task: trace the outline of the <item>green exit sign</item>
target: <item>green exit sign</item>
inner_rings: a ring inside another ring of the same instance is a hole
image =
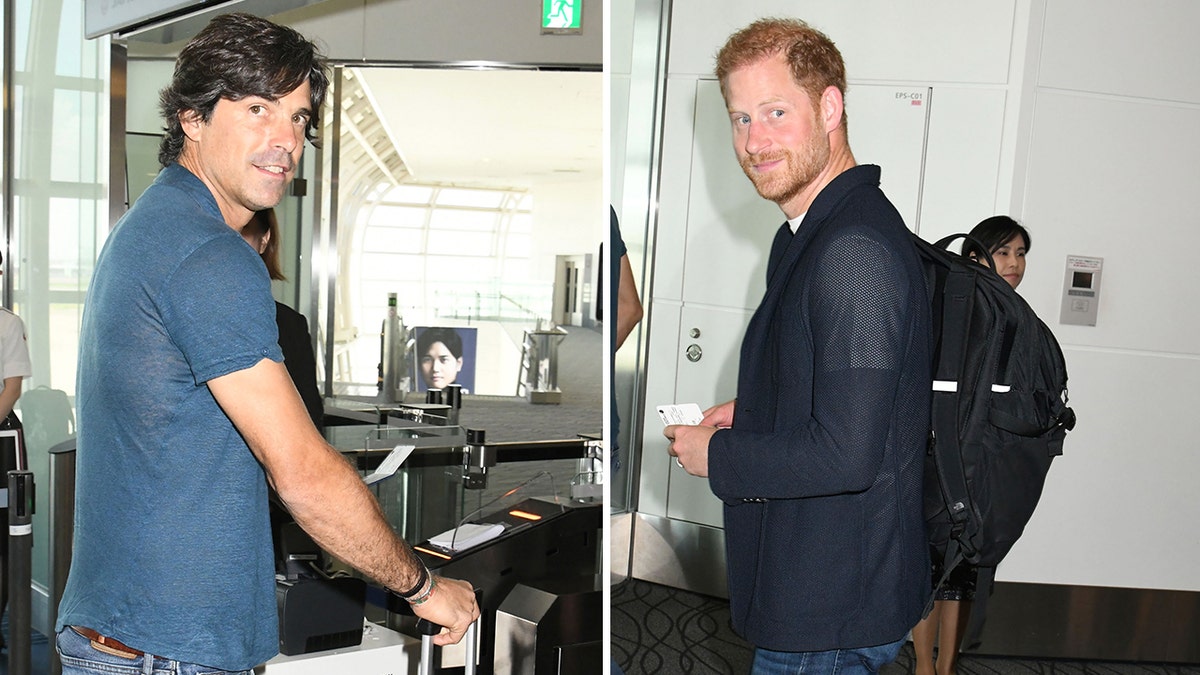
[[[581,30],[581,20],[583,0],[543,0],[542,27],[542,33],[563,34],[579,34]]]

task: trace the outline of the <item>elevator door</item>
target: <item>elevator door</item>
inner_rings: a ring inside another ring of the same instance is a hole
[[[560,325],[579,326],[583,325],[584,265],[584,256],[579,255],[567,256],[559,255],[557,259],[554,296],[555,308],[555,322]]]

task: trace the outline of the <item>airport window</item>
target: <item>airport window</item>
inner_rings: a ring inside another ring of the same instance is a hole
[[[373,208],[366,218],[368,227],[377,229],[390,228],[424,228],[429,210],[427,206],[404,206],[388,204],[381,204]]]
[[[504,192],[485,190],[476,190],[447,188],[439,191],[437,201],[438,205],[444,207],[476,207],[494,209],[499,208],[504,197]]]
[[[524,191],[404,184],[370,190],[354,221],[358,231],[348,237],[351,246],[348,282],[340,296],[351,303],[356,339],[339,350],[350,356],[335,368],[335,389],[357,393],[375,386],[379,356],[378,326],[386,315],[387,294],[396,292],[402,319],[408,326],[455,325],[520,318],[528,321],[528,307],[549,312],[551,285],[529,283],[533,197]]]
[[[11,225],[4,251],[5,304],[23,319],[33,368],[16,409],[23,420],[30,468],[39,476],[48,475],[48,448],[68,438],[70,424],[57,409],[47,415],[45,389],[59,390],[74,398],[79,335],[84,299],[96,256],[105,239],[109,224],[107,199],[109,38],[85,40],[82,35],[84,4],[78,0],[39,0],[4,4],[0,12],[7,34],[12,36],[10,68],[0,70],[11,76],[9,105],[1,112],[6,133],[0,135],[0,143],[11,141],[4,183]],[[33,580],[44,587],[48,584],[47,491],[38,490],[33,519]]]
[[[424,237],[420,230],[386,226],[368,228],[364,234],[363,248],[366,255],[414,252],[421,250]]]
[[[569,73],[516,69],[447,69],[380,65],[338,68],[340,98],[322,118],[327,125],[318,176],[337,177],[316,183],[330,212],[321,214],[312,228],[300,229],[302,251],[313,251],[300,265],[298,299],[312,295],[310,321],[322,346],[322,377],[325,390],[337,395],[375,395],[380,359],[381,327],[388,314],[388,295],[395,293],[398,312],[406,328],[445,326],[476,330],[479,364],[473,394],[514,394],[522,361],[523,331],[564,319],[554,303],[559,257],[591,255],[604,233],[586,213],[600,213],[600,156],[595,153],[602,130],[601,73]],[[428,102],[434,100],[445,114],[430,118]],[[553,116],[527,115],[529,110],[557,110]],[[302,242],[306,232],[311,232],[312,247]],[[320,285],[303,288],[309,278]]]

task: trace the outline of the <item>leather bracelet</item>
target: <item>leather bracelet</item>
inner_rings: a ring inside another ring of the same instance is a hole
[[[402,593],[396,593],[403,599],[408,600],[418,594],[425,589],[430,577],[430,573],[426,565],[417,558],[417,561],[421,568],[417,583],[410,589],[406,592]]]

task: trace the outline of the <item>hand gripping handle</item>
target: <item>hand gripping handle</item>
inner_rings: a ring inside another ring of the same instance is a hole
[[[433,637],[441,632],[443,627],[439,625],[422,618],[417,621],[417,630],[421,637],[421,658],[418,673],[422,675],[430,675],[433,671]],[[463,642],[466,651],[464,675],[475,675],[477,666],[477,644],[476,629],[480,620],[476,619],[468,628],[463,638]]]

